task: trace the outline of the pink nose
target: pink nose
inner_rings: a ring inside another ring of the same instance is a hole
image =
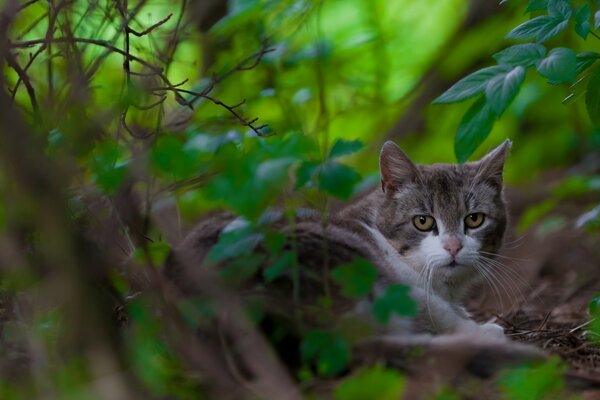
[[[444,242],[443,246],[445,250],[447,250],[452,257],[455,257],[462,248],[462,243],[459,239],[455,238],[449,238],[444,241]]]

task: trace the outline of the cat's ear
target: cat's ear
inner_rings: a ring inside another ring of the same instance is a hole
[[[503,143],[491,151],[475,164],[478,172],[477,175],[478,177],[495,183],[502,186],[504,164],[513,143],[507,138]]]
[[[397,190],[402,184],[411,182],[416,178],[418,171],[415,165],[401,149],[392,141],[386,141],[383,146],[380,155],[380,168],[382,188],[383,192]]]

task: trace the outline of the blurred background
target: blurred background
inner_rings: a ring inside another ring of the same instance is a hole
[[[505,38],[517,25],[552,12],[555,1],[379,0],[117,0],[0,0],[0,54],[2,61],[0,108],[0,340],[0,397],[4,399],[39,398],[78,399],[174,398],[179,399],[220,398],[211,383],[235,387],[230,397],[265,397],[221,378],[214,350],[192,333],[218,311],[202,302],[171,302],[161,269],[170,249],[178,245],[198,220],[225,209],[258,224],[266,209],[284,209],[289,214],[304,206],[329,214],[378,184],[378,154],[383,141],[394,140],[418,163],[457,162],[456,132],[472,101],[449,105],[430,104],[463,77],[496,63],[491,55],[522,41]],[[510,398],[534,398],[563,389],[561,375],[567,369],[586,375],[598,374],[599,357],[594,342],[600,257],[597,250],[600,207],[600,140],[597,96],[587,94],[581,82],[592,79],[579,69],[576,82],[557,84],[530,70],[512,102],[475,146],[473,161],[509,137],[514,143],[504,172],[512,218],[500,283],[475,294],[470,306],[478,319],[500,322],[514,339],[538,345],[562,356],[541,372],[520,369],[497,384],[499,393]],[[544,45],[569,48],[576,53],[599,51],[597,4],[585,1],[566,2],[578,27],[587,16],[589,34],[581,35],[571,25]],[[403,373],[379,367],[364,379],[368,386],[390,388],[381,398],[398,398],[406,387]],[[303,395],[319,396],[313,390],[320,373],[306,368],[288,378],[274,379],[273,388],[299,380]],[[351,386],[334,394],[341,399],[361,398],[360,391]],[[437,398],[458,398],[451,388]],[[224,251],[245,253],[234,245]]]

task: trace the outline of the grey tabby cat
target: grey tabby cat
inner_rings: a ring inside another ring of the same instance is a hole
[[[368,233],[369,240],[376,249],[382,274],[380,285],[396,281],[409,284],[413,287],[412,295],[427,312],[429,318],[419,317],[417,330],[442,333],[475,332],[502,337],[503,329],[495,324],[478,325],[471,320],[461,305],[471,289],[487,275],[493,273],[493,259],[502,245],[507,219],[503,190],[503,166],[512,142],[507,140],[479,161],[460,165],[449,164],[415,165],[397,145],[389,141],[384,144],[380,156],[381,190],[375,191],[358,204],[341,213],[340,218],[350,221],[357,221]]]
[[[300,274],[296,277],[290,269],[272,282],[264,282],[259,271],[243,283],[242,294],[262,298],[268,313],[286,320],[299,330],[312,326],[333,326],[341,316],[358,316],[369,320],[368,299],[357,301],[348,299],[341,295],[336,284],[330,280],[329,271],[338,265],[348,263],[359,256],[368,260],[379,270],[375,292],[381,291],[392,282],[411,285],[411,295],[418,304],[419,314],[414,320],[396,319],[384,329],[404,333],[473,333],[496,337],[503,337],[503,329],[494,323],[478,324],[471,319],[461,304],[473,286],[482,280],[483,275],[493,273],[491,260],[501,247],[507,221],[503,190],[503,165],[511,144],[508,140],[478,161],[459,165],[449,164],[415,165],[395,143],[385,142],[380,155],[381,189],[377,189],[357,203],[330,217],[326,225],[319,216],[304,216],[291,223],[282,217],[272,224],[272,228],[286,235],[285,249],[296,251]],[[245,223],[234,215],[221,214],[199,224],[167,259],[166,273],[185,293],[192,294],[206,290],[198,273],[209,263],[207,256],[222,232],[234,230]],[[324,295],[332,297],[330,313],[314,312]],[[267,250],[259,245],[254,252],[266,254]]]

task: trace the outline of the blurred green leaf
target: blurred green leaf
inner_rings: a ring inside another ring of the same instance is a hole
[[[441,104],[457,102],[467,99],[485,91],[486,86],[490,80],[499,74],[504,73],[511,69],[505,66],[492,66],[477,71],[460,80],[456,83],[440,96],[433,101],[433,104]]]
[[[351,349],[349,343],[343,338],[328,331],[318,330],[313,330],[304,335],[301,345],[301,356],[304,361],[314,361],[319,375],[328,376],[334,376],[343,371],[348,364],[351,358]]]
[[[517,229],[519,233],[522,233],[543,217],[553,210],[556,206],[557,202],[553,197],[542,202],[529,207],[522,216],[518,224]]]
[[[566,370],[566,367],[559,358],[555,356],[543,364],[520,368],[509,371],[501,378],[499,385],[501,389],[510,399],[519,400],[535,400],[549,397],[562,398],[561,393],[565,385],[563,375]]]
[[[526,43],[512,46],[493,55],[493,57],[498,63],[513,66],[521,65],[525,67],[532,66],[542,59],[543,59],[546,54],[546,49],[543,45],[535,43]]]
[[[588,115],[595,127],[600,127],[600,69],[596,68],[591,77],[587,86],[587,89],[585,97],[585,102]]]
[[[586,4],[578,8],[575,19],[576,21],[576,25],[575,27],[576,33],[584,39],[586,39],[590,31],[591,27],[589,20],[591,16],[591,11],[589,6],[590,5]]]
[[[561,83],[570,82],[574,82],[576,77],[576,70],[577,60],[576,55],[570,48],[555,48],[550,51],[549,55],[538,63],[537,68],[538,72],[543,76],[554,82]]]
[[[542,10],[546,10],[548,6],[548,0],[530,0],[528,4],[526,11],[527,12]]]
[[[277,257],[273,263],[268,267],[263,270],[263,277],[267,282],[271,282],[284,273],[291,267],[295,264],[296,260],[296,254],[291,251],[285,251]]]
[[[465,114],[459,126],[455,141],[455,153],[457,160],[461,163],[465,162],[475,151],[488,136],[496,119],[496,115],[490,106],[486,102],[485,97],[482,97],[474,103]]]
[[[592,65],[600,58],[600,54],[592,51],[588,51],[577,54],[576,74],[579,74]]]
[[[146,256],[150,257],[150,262],[155,266],[162,266],[167,256],[171,250],[169,244],[163,241],[156,241],[145,244],[147,253],[143,248],[139,247],[135,249],[134,257],[141,263],[146,263]]]
[[[319,188],[338,198],[345,199],[349,199],[353,192],[354,185],[360,181],[360,176],[354,169],[339,163],[330,161],[323,165],[319,173],[318,181],[319,185]]]
[[[594,15],[594,29],[596,29],[600,28],[600,10],[598,10]]]
[[[600,294],[596,294],[589,304],[589,305],[588,309],[591,316],[595,318],[600,316]]]
[[[253,253],[227,261],[224,266],[219,268],[219,276],[229,285],[241,285],[254,276],[258,271],[260,267],[265,261],[266,257],[262,254]]]
[[[409,294],[410,289],[408,286],[399,284],[394,284],[387,287],[384,293],[373,302],[372,309],[373,314],[380,323],[387,323],[393,314],[404,317],[416,316],[417,308],[416,304]]]
[[[397,370],[391,369],[386,369],[380,366],[375,366],[363,370],[343,380],[335,389],[334,396],[335,400],[361,400],[365,399],[378,400],[394,400],[402,398],[405,388],[406,380]]]
[[[548,12],[551,17],[559,18],[564,20],[568,20],[571,16],[573,12],[572,8],[571,8],[569,0],[548,0]]]
[[[321,164],[320,162],[304,161],[296,171],[296,181],[295,188],[297,189],[305,185],[310,182],[317,172]]]
[[[331,273],[333,280],[337,283],[342,286],[342,294],[350,298],[359,298],[369,294],[377,278],[377,271],[373,265],[367,260],[359,258],[348,264],[339,266],[332,270]]]
[[[364,145],[360,140],[355,140],[349,141],[342,139],[338,139],[333,145],[329,154],[328,158],[331,159],[354,153],[361,150]]]
[[[217,243],[211,249],[208,255],[209,259],[213,262],[220,262],[229,258],[233,258],[245,255],[249,255],[261,241],[264,237],[263,233],[254,231],[253,227],[247,226],[245,228],[222,232]]]
[[[488,82],[486,89],[486,94],[487,102],[499,117],[516,96],[525,78],[525,68],[522,66],[516,66],[510,71],[498,75]]]
[[[127,174],[127,162],[123,161],[127,156],[123,150],[119,146],[118,142],[112,142],[108,140],[98,144],[92,153],[92,158],[90,164],[90,169],[93,173],[96,184],[104,191],[108,193],[114,193],[120,186]]]

